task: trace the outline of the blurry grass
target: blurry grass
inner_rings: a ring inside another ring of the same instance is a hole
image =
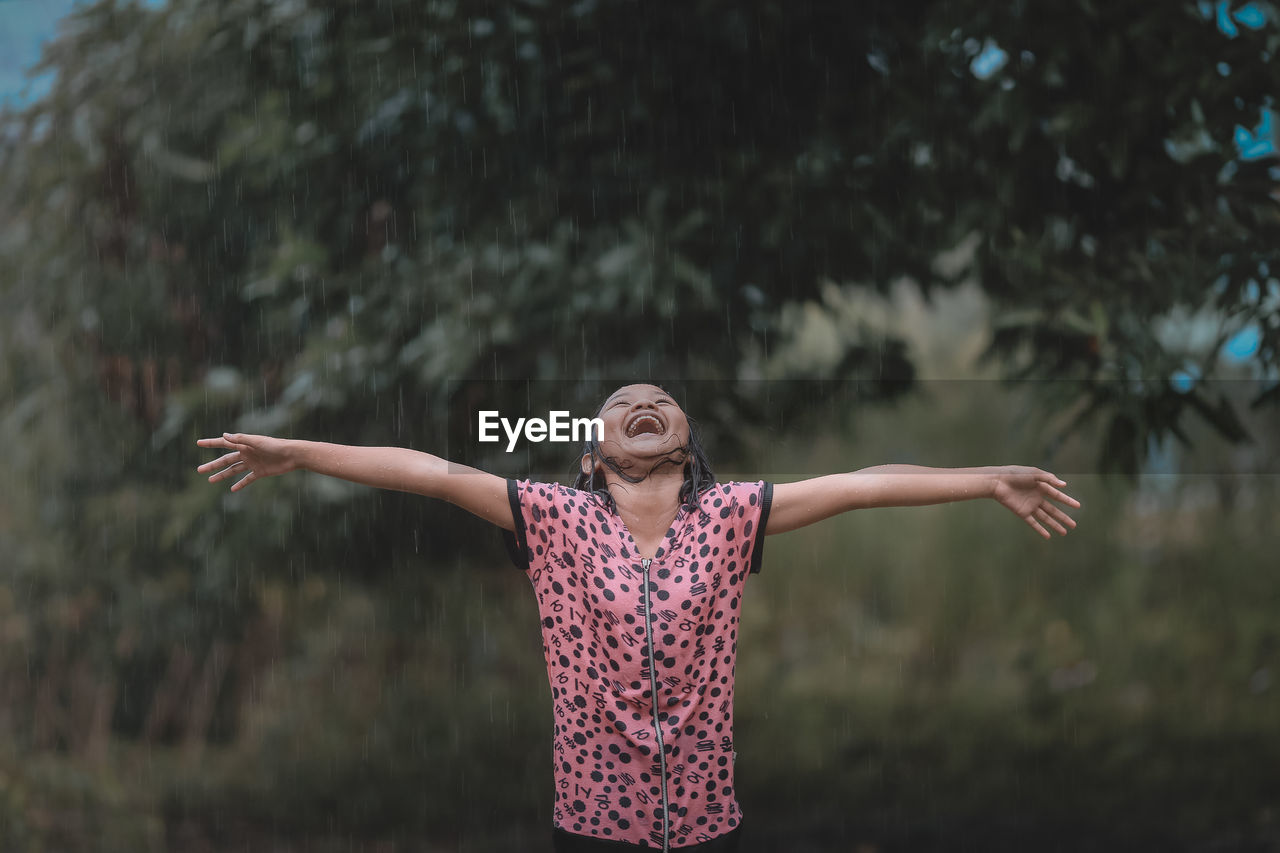
[[[20,755],[0,744],[0,850],[27,853],[57,853],[74,850],[132,851],[163,851],[163,822],[155,804],[154,790],[137,784],[114,766],[83,761],[54,754]],[[112,748],[112,760],[121,758],[126,750]]]
[[[327,589],[316,600],[285,615],[298,642],[261,687],[236,746],[216,756],[209,772],[192,775],[171,790],[169,808],[208,826],[212,814],[231,816],[228,843],[246,826],[268,826],[285,837],[331,832],[364,837],[452,838],[456,841],[512,825],[550,825],[550,724],[544,720],[550,697],[543,672],[536,613],[528,604],[525,579],[514,571],[435,569],[420,564],[392,581],[401,587],[376,594],[364,588]]]

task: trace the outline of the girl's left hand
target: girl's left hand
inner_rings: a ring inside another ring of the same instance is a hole
[[[1067,484],[1055,475],[1037,468],[1024,466],[1004,466],[997,475],[993,497],[1025,521],[1042,536],[1047,539],[1052,536],[1046,525],[1064,536],[1076,523],[1055,501],[1077,509],[1081,506],[1080,502],[1059,490]]]

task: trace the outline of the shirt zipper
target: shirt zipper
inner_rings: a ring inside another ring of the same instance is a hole
[[[663,853],[669,853],[669,812],[667,790],[667,775],[661,725],[659,719],[658,686],[654,648],[649,578],[649,569],[653,558],[643,558],[643,594],[642,598],[646,628],[647,656],[650,674],[651,697],[658,758],[661,779],[660,784],[662,817]]]

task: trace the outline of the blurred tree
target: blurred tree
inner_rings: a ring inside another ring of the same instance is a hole
[[[1195,6],[1114,3],[836,2],[642,4],[621,0],[466,2],[407,0],[173,0],[158,10],[107,0],[73,14],[41,65],[58,73],[49,97],[4,120],[0,166],[0,293],[6,312],[4,395],[15,402],[2,427],[24,459],[5,463],[57,553],[18,549],[30,597],[79,595],[75,630],[116,638],[103,652],[127,679],[115,723],[139,735],[185,737],[217,720],[169,724],[159,683],[222,672],[216,639],[243,631],[264,577],[291,579],[347,561],[372,574],[405,561],[406,530],[424,528],[429,548],[444,548],[470,531],[445,509],[423,516],[415,503],[305,480],[264,483],[233,501],[191,476],[194,437],[226,427],[363,443],[407,443],[503,470],[510,457],[471,450],[475,409],[541,405],[518,380],[570,380],[547,396],[599,393],[588,381],[638,377],[707,379],[692,407],[725,442],[733,425],[801,411],[821,394],[883,399],[906,389],[914,372],[904,345],[871,329],[848,339],[812,385],[746,381],[785,375],[770,355],[786,338],[788,305],[822,303],[823,283],[855,280],[883,288],[905,274],[931,289],[974,274],[1002,311],[992,350],[1019,376],[1042,378],[1053,411],[1111,419],[1103,460],[1133,472],[1151,437],[1174,431],[1193,410],[1233,441],[1244,436],[1229,402],[1211,389],[1223,343],[1244,328],[1256,334],[1247,354],[1262,376],[1275,380],[1280,317],[1274,159],[1242,159],[1231,134],[1236,123],[1262,135],[1280,33],[1268,4],[1260,24],[1228,38]],[[1199,350],[1168,330],[1181,313],[1206,310],[1217,327]],[[976,234],[971,261],[948,267],[936,259]],[[172,651],[174,636],[194,637],[190,661]],[[62,663],[37,660],[52,680]]]

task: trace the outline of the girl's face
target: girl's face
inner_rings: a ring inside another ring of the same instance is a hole
[[[685,447],[689,440],[689,426],[686,416],[670,395],[654,385],[638,384],[621,387],[605,401],[598,415],[604,422],[604,434],[599,446],[602,454],[619,460],[652,460],[668,455]],[[584,457],[584,473],[588,472],[590,457]]]

